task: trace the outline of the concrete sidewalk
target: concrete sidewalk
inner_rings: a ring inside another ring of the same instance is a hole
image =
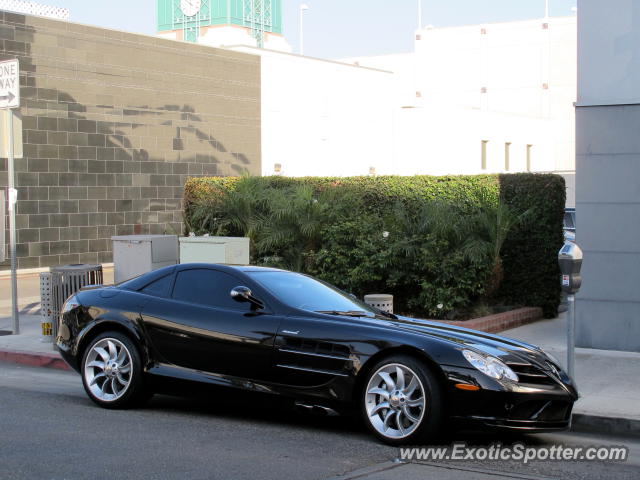
[[[611,434],[640,436],[640,385],[635,381],[640,373],[640,353],[621,352],[576,348],[575,377],[581,396],[574,408],[573,426],[574,430]],[[9,361],[35,366],[66,369],[68,367],[53,348],[53,344],[43,341],[39,315],[21,314],[20,335],[12,335],[0,336],[0,361]],[[565,313],[558,318],[551,320],[544,320],[502,332],[502,335],[522,340],[541,347],[558,358],[564,366],[566,362],[565,331]],[[4,316],[0,318],[0,330],[11,330],[11,318]]]

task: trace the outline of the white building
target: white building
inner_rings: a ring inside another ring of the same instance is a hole
[[[283,174],[289,176],[337,176],[368,175],[372,166],[379,175],[396,173],[393,168],[394,121],[393,74],[385,71],[286,53],[244,46],[236,46],[227,48],[261,56],[262,148],[263,175]]]
[[[346,59],[345,62],[393,71],[396,107],[395,125],[394,171],[400,174],[467,174],[485,172],[542,171],[574,171],[574,105],[576,94],[576,17],[561,17],[458,27],[438,28],[428,27],[415,32],[415,53]]]
[[[227,3],[217,0],[218,9],[202,10],[196,17],[183,17],[177,0],[162,0],[166,5],[159,18],[160,35],[186,38],[191,30],[187,21],[198,23],[191,40],[262,56],[262,170],[265,175],[276,173],[292,176],[321,175],[412,174],[469,174],[530,171],[539,172],[573,172],[575,163],[576,35],[576,17],[560,17],[444,28],[429,27],[415,31],[415,47],[412,53],[346,59],[336,62],[290,54],[283,36],[263,32],[264,48],[256,48],[255,32],[245,27],[246,15],[239,7],[250,3],[235,0],[224,10]],[[272,31],[282,32],[279,2],[274,1]],[[567,205],[574,205],[571,190]]]

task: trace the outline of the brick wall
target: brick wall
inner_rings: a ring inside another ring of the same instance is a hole
[[[170,233],[182,230],[181,204],[184,180],[189,176],[238,174],[245,171],[260,175],[260,57],[196,45],[0,11],[0,60],[17,57],[20,61],[24,158],[16,160],[18,268],[30,268],[71,263],[111,262],[111,235]],[[7,160],[0,160],[0,189],[7,186]],[[8,260],[0,269],[8,269]]]

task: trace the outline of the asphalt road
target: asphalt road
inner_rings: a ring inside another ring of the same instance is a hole
[[[94,479],[98,478],[193,479],[325,479],[346,474],[345,478],[379,479],[479,478],[640,479],[640,442],[636,440],[592,437],[569,434],[511,437],[489,435],[459,434],[453,438],[475,445],[486,445],[497,440],[505,443],[516,440],[535,446],[566,445],[627,445],[632,453],[625,463],[598,462],[535,462],[525,465],[515,462],[477,461],[453,462],[425,465],[392,463],[399,453],[397,449],[381,445],[368,434],[357,420],[341,417],[319,417],[293,412],[287,403],[232,391],[190,399],[156,396],[144,410],[114,411],[97,408],[86,398],[78,374],[54,370],[32,368],[0,363],[0,479]]]

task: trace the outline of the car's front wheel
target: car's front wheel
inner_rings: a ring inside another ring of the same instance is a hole
[[[442,393],[437,377],[421,362],[409,356],[399,355],[386,358],[377,363],[370,371],[362,397],[362,409],[365,421],[374,434],[384,442],[394,445],[428,442],[435,440],[443,421],[444,412]]]
[[[138,349],[129,337],[119,332],[103,332],[91,341],[83,354],[81,374],[84,388],[89,397],[97,404],[106,408],[126,408],[139,405],[151,397],[144,386],[142,361]]]

